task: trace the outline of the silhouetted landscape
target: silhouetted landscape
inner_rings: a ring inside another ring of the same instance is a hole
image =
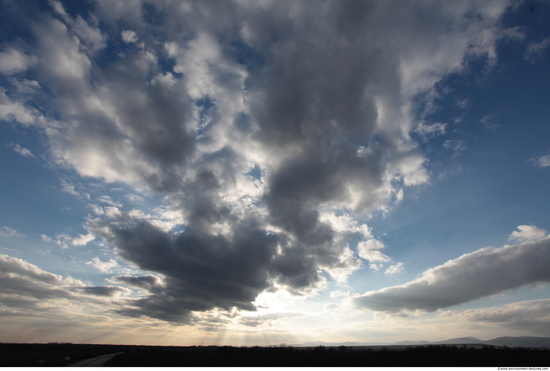
[[[103,355],[119,353],[105,363],[107,367],[127,366],[138,367],[175,367],[179,366],[208,367],[241,367],[245,366],[268,367],[301,366],[308,367],[331,366],[353,366],[357,367],[374,366],[389,366],[398,367],[417,366],[460,367],[476,366],[480,367],[517,366],[543,367],[548,365],[550,358],[550,346],[525,346],[529,344],[548,344],[549,338],[517,337],[507,337],[485,341],[473,338],[450,339],[439,344],[375,345],[337,346],[295,346],[283,345],[262,347],[202,346],[163,346],[54,343],[42,344],[0,344],[1,353],[0,366],[30,367],[51,366],[70,366],[79,361]],[[512,347],[504,345],[491,345],[490,342],[525,344]],[[456,343],[462,339],[474,341],[471,343]]]

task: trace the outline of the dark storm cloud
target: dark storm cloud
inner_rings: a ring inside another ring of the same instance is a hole
[[[89,228],[114,247],[119,256],[147,271],[163,276],[163,286],[148,284],[146,278],[112,278],[117,282],[150,290],[147,296],[130,300],[120,312],[132,316],[147,316],[173,321],[189,321],[191,312],[217,308],[253,310],[256,295],[277,286],[301,294],[320,287],[325,278],[322,272],[351,274],[361,263],[343,238],[352,232],[338,229],[323,216],[346,212],[354,218],[389,207],[405,187],[425,183],[428,179],[423,158],[409,134],[415,125],[413,98],[430,90],[446,74],[461,68],[465,55],[485,52],[491,45],[477,45],[479,31],[492,30],[507,4],[501,2],[479,5],[477,1],[454,3],[385,1],[375,2],[344,1],[210,2],[97,2],[86,16],[68,16],[60,3],[53,1],[54,14],[44,14],[32,24],[35,47],[24,52],[36,62],[35,71],[43,89],[26,98],[6,95],[6,105],[24,107],[32,99],[48,102],[53,120],[45,129],[54,159],[61,165],[73,167],[79,174],[161,193],[168,208],[179,211],[183,224],[178,233],[162,230],[143,218],[122,214],[89,221]],[[97,293],[115,293],[103,288],[92,288]]]
[[[181,321],[186,319],[190,311],[202,311],[217,308],[230,309],[234,307],[250,310],[255,308],[250,304],[260,292],[270,287],[270,263],[275,252],[276,238],[255,226],[254,221],[249,221],[243,226],[236,226],[233,236],[196,235],[191,231],[175,235],[167,233],[144,221],[129,220],[108,224],[109,231],[106,236],[107,240],[118,248],[118,254],[123,258],[138,264],[142,269],[156,272],[164,275],[163,287],[155,286],[154,293],[144,298],[127,302],[133,307],[121,310],[126,314],[144,315],[168,320]],[[115,281],[132,281],[127,278],[119,278]]]
[[[183,166],[190,155],[193,151],[195,143],[195,134],[190,126],[190,103],[185,94],[181,94],[184,87],[175,80],[167,82],[161,80],[149,81],[149,75],[156,73],[154,64],[144,69],[141,64],[146,57],[140,51],[138,56],[131,52],[123,60],[104,71],[101,77],[105,83],[103,87],[105,94],[102,98],[107,100],[113,105],[117,115],[110,118],[117,120],[123,134],[131,139],[137,153],[150,165],[161,170],[152,174],[141,174],[147,182],[153,189],[168,191],[174,189],[177,183],[178,166]]]
[[[129,290],[122,287],[110,286],[94,286],[90,287],[77,288],[76,290],[85,294],[106,297],[113,297],[122,294],[128,294]]]
[[[550,282],[550,272],[547,268],[550,263],[550,237],[545,237],[537,241],[527,242],[516,245],[509,245],[499,248],[486,248],[467,254],[426,271],[420,278],[405,284],[367,293],[354,299],[357,306],[373,310],[393,313],[408,310],[432,311],[449,307],[530,284]]]
[[[115,276],[110,278],[109,281],[113,283],[123,284],[132,287],[144,290],[153,293],[159,293],[164,285],[163,286],[162,281],[159,277],[152,275],[146,275],[144,276]]]

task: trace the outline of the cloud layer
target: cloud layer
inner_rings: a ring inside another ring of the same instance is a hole
[[[522,243],[514,245],[508,245],[498,248],[484,248],[467,254],[424,272],[421,277],[406,284],[369,292],[355,298],[355,304],[360,307],[378,311],[394,313],[404,311],[433,311],[463,303],[526,285],[544,282],[550,282],[550,271],[546,268],[550,262],[550,237],[546,233],[533,235],[532,230],[543,231],[539,228],[527,226],[518,226],[519,231],[515,232],[511,236]],[[529,239],[524,235],[529,231]]]
[[[58,314],[65,311],[64,306],[75,306],[82,305],[97,306],[103,306],[108,312],[112,307],[117,305],[119,296],[125,296],[131,293],[129,289],[119,286],[86,286],[82,281],[69,277],[65,278],[42,270],[36,266],[23,260],[5,255],[0,255],[0,279],[2,283],[0,290],[0,295],[2,299],[0,309],[0,315],[35,316],[47,316],[50,312]]]
[[[329,277],[342,282],[363,264],[360,258],[376,262],[390,262],[390,258],[368,245],[371,237],[363,220],[375,210],[387,210],[403,197],[403,189],[428,182],[427,162],[410,133],[428,137],[446,132],[443,124],[426,125],[416,114],[415,98],[435,96],[435,85],[449,73],[461,71],[467,58],[483,56],[494,64],[496,41],[504,35],[498,21],[508,5],[506,1],[441,3],[429,1],[405,2],[320,1],[316,2],[134,2],[128,3],[96,2],[88,15],[71,15],[55,0],[49,11],[37,11],[33,20],[20,16],[33,35],[33,42],[8,44],[0,55],[3,75],[17,76],[12,86],[0,92],[0,118],[39,128],[48,141],[53,160],[85,177],[127,184],[139,191],[160,193],[167,208],[178,213],[179,230],[165,230],[151,223],[142,213],[127,212],[110,205],[112,213],[90,217],[87,226],[92,234],[75,239],[72,244],[83,245],[99,235],[120,257],[146,271],[162,275],[163,285],[154,284],[146,297],[129,300],[121,313],[131,316],[148,316],[171,321],[187,321],[192,313],[217,308],[254,310],[253,301],[259,293],[280,288],[302,295],[316,291]],[[131,285],[148,282],[145,277],[116,279]],[[386,271],[389,275],[403,268],[398,263]],[[39,110],[30,102],[40,102],[50,109]],[[344,228],[341,217],[350,219]]]

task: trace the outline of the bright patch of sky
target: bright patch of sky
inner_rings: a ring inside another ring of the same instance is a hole
[[[545,336],[550,329],[550,248],[548,203],[550,179],[550,105],[550,5],[543,1],[341,1],[211,2],[115,1],[2,2],[0,6],[0,195],[0,341],[124,343],[189,345],[194,344],[258,345],[319,341],[376,343],[406,340],[441,340],[454,337]]]

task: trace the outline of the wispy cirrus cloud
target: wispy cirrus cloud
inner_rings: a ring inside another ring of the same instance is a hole
[[[540,56],[544,51],[550,47],[550,36],[537,42],[532,42],[534,43],[529,44],[526,50],[524,58],[527,62],[534,63],[541,57]]]
[[[20,155],[24,157],[35,157],[35,156],[28,148],[22,147],[18,144],[16,143],[12,143],[11,146],[14,151]]]
[[[0,236],[9,237],[24,237],[25,235],[10,227],[6,226],[2,226],[1,228],[0,226]]]

